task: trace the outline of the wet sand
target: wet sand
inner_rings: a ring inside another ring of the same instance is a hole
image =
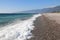
[[[37,18],[37,20],[34,21],[34,26],[35,26],[34,30],[32,31],[32,33],[35,36],[28,40],[60,40],[60,24],[57,21],[59,20],[60,21],[59,19],[60,18],[60,16],[57,15],[57,14],[55,16],[53,16],[55,14],[51,15],[50,14],[48,15],[48,14],[42,14],[43,15]],[[58,18],[58,19],[54,19],[55,17]],[[60,15],[60,14],[59,14]]]

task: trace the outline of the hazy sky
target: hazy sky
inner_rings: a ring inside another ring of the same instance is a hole
[[[36,9],[40,9],[44,8],[51,7],[55,6],[60,5],[60,0],[0,0],[0,13],[4,12],[2,13],[6,12],[4,13],[9,12],[17,12],[27,10]]]

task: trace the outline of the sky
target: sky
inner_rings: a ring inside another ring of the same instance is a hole
[[[0,13],[8,13],[17,12],[29,10],[38,9],[47,8],[51,7],[58,6],[60,5],[60,0],[0,0]]]

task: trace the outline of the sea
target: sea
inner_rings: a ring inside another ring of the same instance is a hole
[[[32,38],[30,37],[34,37],[32,33],[31,34],[32,29],[33,31],[35,26],[33,25],[35,20],[36,20],[37,17],[41,16],[41,14],[33,13],[0,13],[0,40],[26,40]]]

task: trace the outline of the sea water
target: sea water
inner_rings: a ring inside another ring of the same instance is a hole
[[[29,13],[20,13],[18,14],[0,14],[0,40],[26,40],[32,38],[30,37],[34,37],[33,36],[31,32],[34,28],[33,22],[35,21],[38,16],[41,16],[41,14],[37,14]]]

